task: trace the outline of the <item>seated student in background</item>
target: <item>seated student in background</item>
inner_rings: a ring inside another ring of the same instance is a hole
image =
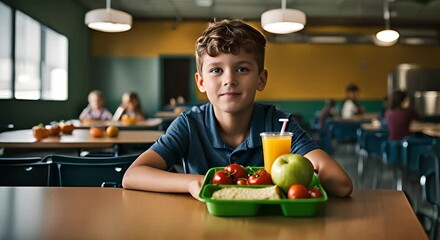
[[[122,120],[121,119],[123,115],[127,115],[131,117],[133,117],[137,120],[144,120],[145,116],[142,110],[140,100],[137,94],[133,92],[125,92],[122,96],[121,104],[120,105],[115,112],[113,116],[113,120],[116,121]]]
[[[328,99],[325,101],[325,105],[321,111],[319,117],[320,129],[326,129],[326,123],[327,119],[334,117],[335,111],[336,102],[332,99]]]
[[[348,118],[352,117],[356,115],[359,115],[364,113],[364,108],[358,103],[358,99],[360,91],[360,90],[357,85],[353,84],[349,84],[346,88],[346,98],[343,103],[341,111],[341,114],[342,118]]]
[[[409,98],[406,92],[398,90],[393,92],[389,101],[389,106],[385,113],[385,118],[387,125],[390,140],[400,140],[407,136],[411,135],[410,128],[410,124],[412,120],[418,119],[418,115],[414,108],[411,107]]]
[[[103,95],[100,91],[96,90],[94,90],[89,93],[88,98],[88,105],[81,113],[79,117],[80,121],[95,120],[103,120],[103,121],[112,119],[112,115],[110,111],[109,110],[105,108],[104,103],[105,103]]]
[[[280,117],[290,119],[286,131],[293,132],[291,152],[303,155],[311,161],[318,174],[321,184],[331,196],[350,196],[353,186],[351,179],[340,165],[319,147],[317,143],[304,131],[294,119],[293,114],[280,111],[272,105],[254,103],[256,92],[264,90],[268,74],[264,67],[264,55],[266,40],[263,34],[240,20],[224,20],[211,23],[196,43],[196,62],[197,70],[195,78],[198,89],[207,95],[209,102],[201,106],[194,107],[180,114],[171,124],[164,135],[159,138],[156,143],[138,157],[125,173],[123,180],[123,188],[160,192],[188,192],[197,199],[206,173],[212,167],[226,166],[231,163],[237,163],[246,166],[263,166],[263,154],[260,133],[279,131],[282,125],[279,121]],[[167,171],[177,164],[184,165],[185,174]]]

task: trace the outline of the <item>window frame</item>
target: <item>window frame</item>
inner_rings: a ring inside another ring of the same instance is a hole
[[[10,33],[8,32],[11,43],[7,48],[10,47],[9,54],[11,66],[9,75],[11,76],[9,85],[9,89],[4,90],[9,91],[13,94],[5,94],[5,96],[0,98],[0,100],[13,100],[36,101],[67,101],[69,97],[69,38],[65,35],[54,29],[49,27],[25,12],[1,2],[5,6],[10,10],[11,19],[10,26],[11,30]],[[38,74],[37,78],[38,82],[38,89],[34,91],[39,93],[37,98],[17,98],[17,90],[16,86],[17,82],[17,54],[16,50],[17,44],[17,18],[18,12],[23,15],[32,19],[39,25],[39,37],[40,44],[38,45],[40,53],[37,66],[38,70]],[[59,49],[53,51],[61,51],[64,55],[58,70],[61,76],[59,81],[51,79],[51,73],[55,68],[52,67],[55,65],[48,64],[48,60],[46,58],[46,50],[48,41],[45,37],[49,34],[55,34],[55,40],[57,37],[62,44],[58,44]],[[60,83],[62,87],[57,90],[51,90],[51,84]],[[57,94],[61,90],[61,95]]]

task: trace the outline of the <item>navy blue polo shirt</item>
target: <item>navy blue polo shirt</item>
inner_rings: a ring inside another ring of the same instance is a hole
[[[168,167],[171,168],[174,164],[182,165],[186,173],[199,174],[205,174],[210,168],[215,167],[226,166],[232,163],[236,163],[246,166],[264,166],[263,161],[262,144],[260,134],[262,132],[279,132],[283,123],[278,121],[281,118],[289,118],[286,130],[293,133],[291,152],[303,155],[312,150],[319,148],[319,146],[298,124],[291,113],[286,113],[276,109],[275,106],[255,103],[253,109],[253,113],[248,137],[236,148],[229,146],[223,142],[219,134],[217,122],[211,102],[198,107],[194,107],[190,110],[180,114],[171,124],[164,135],[162,135],[150,149],[156,152],[165,160]]]

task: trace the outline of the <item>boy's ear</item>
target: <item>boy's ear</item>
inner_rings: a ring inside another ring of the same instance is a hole
[[[198,88],[200,92],[204,93],[206,91],[204,85],[204,80],[202,76],[197,72],[195,74],[195,81]]]
[[[267,83],[268,75],[268,73],[266,69],[264,69],[260,74],[259,76],[257,90],[259,91],[263,91]]]

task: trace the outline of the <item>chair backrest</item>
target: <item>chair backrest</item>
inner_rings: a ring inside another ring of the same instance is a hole
[[[331,138],[334,139],[339,142],[355,142],[357,139],[357,129],[359,129],[363,123],[367,123],[370,121],[335,121],[331,120],[327,122],[328,129],[331,134]]]
[[[48,157],[56,164],[58,170],[59,180],[59,186],[73,186],[96,187],[103,186],[103,183],[113,183],[113,185],[118,185],[122,183],[122,179],[125,172],[131,164],[138,156],[138,154],[129,155],[112,157],[82,157],[76,156],[54,155]]]
[[[433,156],[435,155],[435,147],[436,143],[435,139],[426,137],[406,137],[402,143],[402,165],[408,170],[412,172],[419,172],[420,163],[420,159],[428,155]]]
[[[382,158],[385,163],[391,165],[400,164],[401,162],[402,143],[401,141],[387,140],[382,143]]]
[[[440,204],[440,169],[439,165],[440,151],[440,143],[436,141],[436,148],[434,149],[435,155],[423,155],[420,161],[420,167],[422,175],[421,180],[420,178],[420,183],[422,187],[423,196],[430,204],[435,205]]]
[[[0,186],[49,186],[51,173],[50,171],[51,167],[51,163],[43,162],[41,157],[26,157],[20,158],[0,158]]]
[[[420,180],[420,184],[422,192],[422,199],[426,200],[432,207],[432,216],[430,213],[431,222],[431,226],[428,231],[430,239],[437,239],[437,225],[439,218],[438,210],[440,206],[440,183],[439,170],[440,145],[438,141],[434,150],[435,155],[425,155],[421,158],[420,163],[420,170],[421,174]]]
[[[360,151],[362,151],[369,155],[372,155],[381,157],[383,151],[382,144],[388,140],[388,131],[386,130],[373,130],[375,131],[364,130],[360,128],[359,130],[358,128],[358,142]]]

